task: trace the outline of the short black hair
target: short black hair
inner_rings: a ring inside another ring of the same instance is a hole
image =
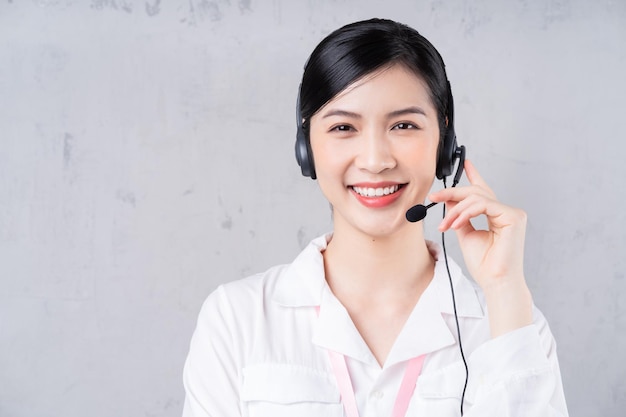
[[[416,30],[404,24],[390,20],[377,18],[348,24],[334,31],[321,41],[314,50],[306,63],[300,90],[300,114],[303,120],[303,128],[308,139],[311,117],[338,94],[351,84],[363,77],[375,71],[394,64],[402,64],[427,84],[431,100],[437,112],[440,135],[440,149],[446,128],[450,92],[444,63],[442,57],[432,44]]]

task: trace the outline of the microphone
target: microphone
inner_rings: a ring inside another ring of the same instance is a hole
[[[425,218],[427,214],[427,210],[437,204],[439,203],[434,202],[426,206],[419,204],[412,207],[406,212],[406,219],[410,222],[416,222],[420,221]]]

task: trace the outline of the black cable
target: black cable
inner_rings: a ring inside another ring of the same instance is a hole
[[[459,322],[457,312],[454,289],[451,275],[449,267],[445,243],[445,232],[441,232],[442,245],[446,267],[449,279],[454,314],[456,325],[459,347],[461,356],[465,369],[466,376],[461,398],[460,408],[461,416],[463,416],[463,407],[464,399],[469,377],[469,372],[462,345]],[[443,218],[445,218],[446,210],[446,205],[444,202],[443,207]],[[443,179],[444,188],[447,188],[446,176]],[[453,187],[457,184],[455,183]]]

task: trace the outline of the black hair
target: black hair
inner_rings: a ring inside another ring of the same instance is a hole
[[[300,114],[303,120],[303,131],[309,136],[311,117],[338,94],[355,81],[375,71],[394,64],[402,64],[427,84],[431,100],[437,112],[440,135],[440,149],[446,128],[446,120],[448,112],[449,90],[443,59],[433,45],[413,28],[391,20],[381,19],[370,19],[349,24],[336,30],[323,39],[314,50],[306,64],[300,90]]]

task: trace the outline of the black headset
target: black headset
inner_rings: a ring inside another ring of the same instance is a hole
[[[453,184],[456,185],[460,179],[463,169],[462,165],[465,155],[465,146],[458,146],[454,126],[454,106],[450,83],[447,81],[448,91],[448,99],[447,128],[444,137],[443,144],[439,145],[436,169],[436,178],[443,179],[452,174],[455,164],[457,158],[461,158],[461,162],[455,176]],[[296,118],[297,128],[295,148],[295,153],[296,159],[303,175],[316,180],[316,172],[310,142],[310,137],[304,131],[300,105],[300,95],[301,87],[300,85],[296,106]]]

